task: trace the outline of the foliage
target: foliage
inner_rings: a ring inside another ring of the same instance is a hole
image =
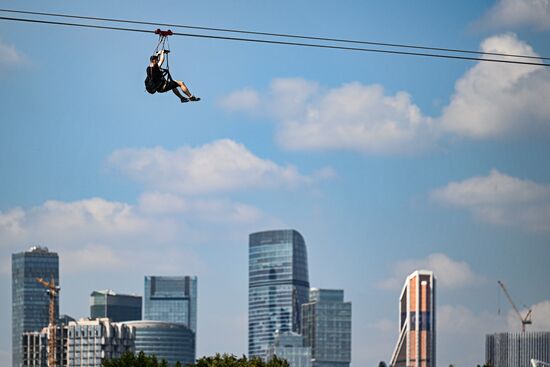
[[[103,361],[102,367],[168,367],[168,363],[164,360],[159,362],[155,356],[146,356],[142,351],[138,355],[128,352],[119,358],[107,360]]]
[[[245,356],[238,358],[236,356],[227,354],[219,355],[221,354],[217,354],[213,357],[204,357],[198,360],[192,367],[289,367],[288,362],[275,356],[267,362],[264,362],[261,358],[255,357],[249,359]]]
[[[256,357],[248,359],[246,356],[239,358],[233,355],[225,354],[217,354],[212,357],[202,357],[194,364],[186,367],[289,367],[288,362],[275,356],[266,363],[261,359]],[[168,363],[164,360],[159,362],[155,356],[146,356],[142,351],[137,355],[130,353],[125,353],[121,358],[103,361],[102,367],[168,367]],[[181,363],[177,362],[173,367],[183,367]]]

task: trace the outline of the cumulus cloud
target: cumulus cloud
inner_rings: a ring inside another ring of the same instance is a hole
[[[139,262],[151,263],[152,259],[159,259],[158,263],[168,268],[171,264],[180,267],[184,258],[186,264],[194,255],[187,250],[186,244],[203,242],[209,240],[218,241],[216,231],[203,231],[214,223],[221,236],[227,237],[235,230],[243,232],[260,225],[266,225],[277,222],[264,214],[258,209],[242,203],[215,199],[192,199],[156,192],[142,194],[137,205],[94,198],[71,202],[66,202],[50,200],[39,206],[27,209],[16,208],[0,213],[0,250],[3,258],[8,259],[9,252],[18,252],[25,249],[31,244],[50,244],[65,258],[64,265],[70,272],[82,272],[90,268],[107,269],[123,268]],[[2,265],[2,273],[9,272],[9,260]],[[160,260],[172,251],[172,258]]]
[[[550,118],[550,106],[545,98],[550,94],[550,72],[543,67],[523,65],[514,65],[480,62],[472,68],[461,78],[457,81],[454,94],[449,104],[444,110],[440,120],[443,129],[454,134],[471,138],[486,138],[508,136],[517,133],[533,132],[543,128],[548,130]],[[521,41],[513,34],[507,34],[489,38],[484,41],[481,46],[482,51],[538,56],[529,45]]]
[[[393,265],[392,271],[392,275],[378,284],[379,287],[392,290],[399,290],[403,285],[407,276],[416,270],[432,270],[437,279],[438,287],[444,289],[456,289],[478,285],[485,282],[485,277],[475,273],[466,262],[458,261],[452,259],[444,254],[438,253],[434,253],[423,259],[412,259],[401,261]]]
[[[485,15],[478,23],[479,27],[500,28],[526,27],[540,30],[550,30],[550,0],[499,0]]]
[[[260,95],[254,90],[250,88],[246,88],[244,89],[232,92],[228,95],[222,98],[219,103],[225,109],[231,111],[253,111],[259,108],[261,103],[260,99]]]
[[[462,137],[474,139],[499,138],[550,131],[550,106],[545,99],[550,93],[550,69],[539,66],[478,62],[456,81],[454,93],[440,115],[433,117],[425,115],[413,101],[412,96],[403,90],[389,95],[381,85],[364,85],[356,81],[331,88],[322,86],[315,82],[298,78],[280,79],[273,80],[267,90],[261,93],[247,89],[230,94],[227,99],[242,95],[244,100],[253,99],[244,95],[253,96],[254,103],[242,103],[232,110],[247,111],[257,114],[260,110],[278,123],[277,142],[285,148],[299,150],[350,150],[375,154],[408,154],[432,148],[449,137]],[[481,45],[481,51],[538,56],[530,45],[520,40],[513,34],[504,34],[485,39]]]
[[[498,225],[515,226],[535,231],[550,231],[550,185],[545,185],[507,175],[494,169],[486,176],[479,176],[456,182],[452,182],[441,188],[434,190],[431,194],[431,198],[440,203],[454,207],[465,209],[471,212],[474,216],[482,221]]]
[[[274,79],[261,103],[263,110],[276,118],[281,124],[277,139],[282,146],[289,149],[310,149],[314,150],[337,149],[348,149],[372,153],[396,153],[414,151],[422,148],[431,141],[431,120],[423,115],[407,92],[399,92],[394,95],[386,95],[381,85],[364,85],[357,82],[346,84],[336,88],[324,88],[316,83],[298,78],[289,79]],[[254,111],[258,108],[258,103],[254,103]],[[233,97],[232,93],[227,98]]]
[[[304,176],[292,165],[281,166],[272,161],[257,157],[242,145],[226,138],[195,148],[184,146],[172,151],[160,147],[139,149],[125,149],[114,151],[108,159],[109,164],[133,179],[155,189],[176,193],[204,193],[259,188],[292,187],[311,182],[319,176],[315,174],[311,177]]]
[[[0,38],[0,72],[4,70],[13,68],[22,63],[26,63],[26,58],[14,47],[16,46],[3,42]]]

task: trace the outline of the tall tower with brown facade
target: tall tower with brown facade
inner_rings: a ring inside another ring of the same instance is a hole
[[[420,270],[414,272],[407,277],[401,293],[399,307],[399,337],[391,359],[390,367],[435,367],[436,363],[436,345],[435,300],[435,278],[432,271]]]

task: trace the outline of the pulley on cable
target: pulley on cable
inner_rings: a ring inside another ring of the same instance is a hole
[[[164,31],[157,29],[154,33],[160,36],[152,56],[150,58],[150,63],[146,70],[147,74],[145,81],[145,89],[151,94],[158,92],[163,93],[171,90],[175,95],[179,97],[182,103],[192,101],[199,101],[200,99],[192,94],[183,82],[172,78],[169,68],[169,58],[170,48],[168,40],[168,36],[173,34],[171,30]],[[166,62],[166,67],[162,68],[163,63]],[[178,86],[185,95],[185,96],[179,91]]]

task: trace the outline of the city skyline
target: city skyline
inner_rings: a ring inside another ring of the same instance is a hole
[[[197,356],[219,353],[248,354],[248,233],[296,227],[307,241],[310,287],[345,290],[346,300],[353,301],[352,367],[389,363],[398,333],[397,300],[405,277],[416,269],[432,269],[437,276],[437,365],[474,366],[484,361],[486,334],[521,331],[521,324],[496,282],[502,280],[523,316],[531,308],[533,322],[526,331],[550,331],[550,289],[543,280],[550,278],[550,170],[546,169],[550,148],[550,68],[472,60],[450,59],[177,36],[169,37],[171,75],[186,82],[202,101],[182,104],[172,94],[148,94],[144,89],[145,70],[159,37],[151,31],[165,26],[134,25],[151,32],[129,32],[0,20],[0,247],[0,295],[0,355],[0,361],[11,360],[11,255],[34,245],[47,246],[60,255],[60,312],[77,317],[88,315],[91,291],[109,289],[128,294],[143,294],[144,275],[196,275],[200,280]],[[122,0],[22,2],[0,0],[0,8],[309,36],[526,55],[536,62],[550,55],[550,3],[530,0],[496,0],[464,2],[373,2],[219,1],[167,4],[166,12],[153,12],[149,2]],[[6,17],[32,17],[28,14],[1,13]],[[340,43],[351,47],[374,48],[378,46]],[[203,33],[171,27],[177,33]],[[460,54],[482,59],[483,54]]]

